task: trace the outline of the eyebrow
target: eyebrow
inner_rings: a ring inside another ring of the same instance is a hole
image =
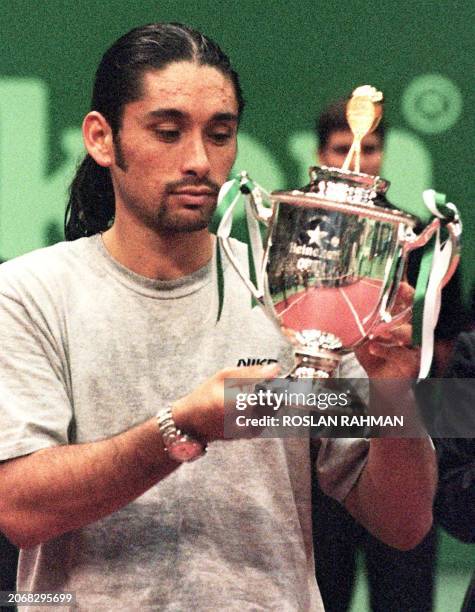
[[[174,108],[163,108],[154,110],[147,113],[147,118],[152,119],[166,119],[185,120],[190,116],[186,113]],[[224,112],[217,112],[210,119],[211,122],[229,121],[230,122],[238,122],[238,115],[234,113]]]

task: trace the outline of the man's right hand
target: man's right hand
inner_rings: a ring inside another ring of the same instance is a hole
[[[225,438],[224,426],[225,416],[235,409],[235,403],[230,400],[225,401],[225,381],[233,380],[233,387],[239,387],[240,392],[250,392],[254,390],[248,385],[252,380],[253,384],[276,377],[280,370],[278,364],[270,364],[270,365],[233,368],[228,368],[221,370],[184,397],[173,403],[172,414],[176,424],[179,429],[206,442]],[[242,428],[242,435],[249,438],[249,428]],[[242,388],[238,383],[242,379]]]
[[[155,417],[113,437],[99,441],[64,445],[47,448],[0,463],[0,530],[19,547],[27,548],[98,520],[128,504],[175,470],[180,464],[168,457]],[[243,387],[248,387],[251,378],[253,383],[278,375],[278,366],[254,366],[253,367],[226,369],[217,373],[189,394],[175,403],[173,413],[178,428],[207,442],[224,438],[224,418],[227,411],[235,408],[224,404],[225,379],[243,380]]]

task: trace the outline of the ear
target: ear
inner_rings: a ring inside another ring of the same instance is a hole
[[[110,167],[113,161],[113,140],[112,131],[107,121],[102,114],[96,111],[90,111],[83,120],[82,130],[84,142],[86,148],[90,156],[95,160],[97,164],[103,167]]]

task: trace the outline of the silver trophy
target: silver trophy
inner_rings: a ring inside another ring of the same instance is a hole
[[[444,275],[439,284],[445,285],[458,264],[461,227],[456,208],[450,204],[444,208],[448,219],[437,216],[422,229],[418,218],[398,210],[385,199],[389,182],[381,178],[337,168],[311,167],[310,184],[304,188],[267,194],[242,173],[240,179],[240,190],[247,195],[248,219],[251,246],[255,265],[255,282],[251,281],[234,255],[229,235],[232,222],[232,209],[226,210],[218,232],[220,244],[232,264],[255,298],[294,347],[295,365],[289,376],[293,378],[327,378],[333,375],[343,355],[354,350],[382,325],[394,325],[403,313],[395,317],[391,313],[410,251],[426,244],[442,226],[446,227],[452,250]],[[262,242],[258,224],[265,226],[265,236]]]

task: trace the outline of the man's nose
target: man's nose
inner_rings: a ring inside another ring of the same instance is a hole
[[[207,176],[210,170],[210,163],[207,149],[202,137],[198,137],[191,138],[184,152],[183,173],[202,177]]]

